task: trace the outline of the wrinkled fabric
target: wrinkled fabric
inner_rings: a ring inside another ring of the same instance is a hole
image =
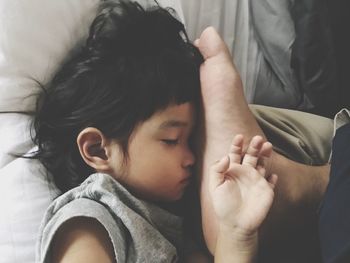
[[[291,56],[292,48],[295,38],[295,32],[293,22],[290,11],[290,0],[251,0],[251,18],[257,41],[262,52],[261,64],[258,76],[256,91],[254,99],[254,103],[278,107],[303,109],[312,107],[311,103],[307,99],[300,90],[295,74],[291,66]]]
[[[95,219],[105,228],[110,238],[114,248],[114,252],[117,262],[143,263],[144,262],[161,263],[177,262],[181,256],[183,240],[182,233],[182,219],[159,207],[135,197],[120,184],[110,176],[106,174],[97,173],[89,176],[81,185],[63,194],[54,201],[47,210],[43,219],[40,229],[40,237],[37,246],[37,255],[36,262],[50,262],[50,245],[53,238],[59,227],[69,220],[76,217],[85,217]]]
[[[254,102],[277,107],[290,108],[305,110],[315,109],[321,114],[334,113],[337,94],[337,78],[334,51],[328,18],[324,1],[308,0],[303,1],[285,0],[251,0],[251,18],[257,41],[263,54],[257,84]]]
[[[292,55],[292,68],[295,70],[298,82],[302,90],[310,100],[315,107],[315,111],[319,114],[333,116],[337,111],[339,87],[335,51],[330,25],[329,16],[325,0],[305,0],[301,1],[294,1],[291,12],[293,17],[294,24],[296,32],[296,38],[293,46]]]

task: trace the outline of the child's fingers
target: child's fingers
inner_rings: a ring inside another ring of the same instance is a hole
[[[223,158],[216,162],[213,166],[213,171],[217,173],[225,173],[227,170],[229,166],[229,162],[230,160],[228,156],[224,156]]]
[[[215,163],[212,167],[212,173],[210,173],[209,180],[209,188],[212,190],[216,189],[215,188],[223,183],[225,179],[225,173],[229,167],[230,161],[228,156],[225,156],[220,160]]]
[[[259,156],[263,143],[263,138],[260,136],[254,136],[251,141],[249,145],[246,153],[243,158],[242,164],[245,165],[249,165],[255,168],[258,162]]]
[[[243,143],[244,140],[243,135],[239,134],[235,136],[232,142],[229,152],[230,162],[236,163],[240,164],[241,162],[242,153]]]
[[[278,176],[275,174],[271,174],[267,179],[268,182],[272,189],[274,189],[276,185],[278,180]]]
[[[275,188],[278,178],[279,177],[275,174],[272,174],[270,175],[266,173],[266,169],[263,166],[259,165],[258,165],[256,169],[262,177],[264,177],[271,187],[273,189]]]
[[[263,166],[259,165],[258,165],[256,169],[261,176],[265,178],[266,178],[267,174],[266,175],[266,170]]]
[[[267,158],[271,156],[273,147],[271,143],[269,142],[264,142],[262,146],[260,151],[259,156],[263,158]]]

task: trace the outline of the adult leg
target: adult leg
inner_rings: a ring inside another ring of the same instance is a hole
[[[213,28],[208,28],[202,34],[199,40],[195,42],[206,59],[201,68],[201,78],[204,114],[204,132],[203,157],[200,174],[200,193],[202,212],[202,220],[204,236],[208,247],[211,252],[215,251],[217,228],[216,219],[214,215],[207,187],[209,166],[224,155],[232,139],[235,134],[244,134],[248,140],[257,134],[266,136],[256,121],[245,100],[240,79],[224,43]],[[304,224],[307,217],[311,218],[309,211],[315,212],[328,181],[329,166],[307,166],[288,159],[275,151],[270,161],[266,164],[269,172],[278,174],[279,178],[274,205],[263,228],[261,239],[263,243],[267,243],[278,240],[279,236],[284,232],[288,233],[286,226],[292,226],[296,229]],[[276,230],[280,232],[277,237],[273,237]]]
[[[298,111],[254,105],[250,105],[250,108],[269,141],[273,143],[275,151],[280,153],[289,159],[308,165],[321,165],[327,163],[330,155],[334,124],[333,120],[319,116]],[[290,220],[290,224],[285,228],[288,221],[280,222],[274,222],[275,216],[270,216],[261,230],[260,255],[261,262],[280,262],[289,259],[289,262],[320,262],[320,251],[317,230],[317,213],[318,207],[313,208],[305,206],[305,210],[303,210],[301,205],[298,210],[301,211],[301,215],[305,216],[305,221],[301,216],[298,224]],[[309,198],[312,198],[312,194],[317,193],[317,183],[313,189],[310,183],[310,193]],[[304,174],[305,178],[301,178],[300,182],[304,183],[311,174]],[[316,181],[323,178],[316,175],[312,180]],[[273,231],[265,226],[275,226]],[[267,237],[270,242],[265,242]]]
[[[324,117],[299,111],[259,105],[249,105],[253,115],[269,141],[273,144],[275,151],[294,161],[308,165],[323,165],[329,162],[329,159],[331,151],[331,144],[334,131],[334,121]]]

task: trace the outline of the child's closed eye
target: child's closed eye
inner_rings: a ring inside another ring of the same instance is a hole
[[[178,144],[179,143],[179,139],[162,139],[161,141],[167,145],[174,146]]]

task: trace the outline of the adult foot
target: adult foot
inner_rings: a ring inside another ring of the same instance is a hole
[[[194,42],[204,57],[205,61],[200,68],[201,85],[204,111],[205,134],[204,149],[200,152],[203,158],[200,163],[200,187],[203,230],[209,250],[215,251],[217,231],[218,231],[217,220],[214,214],[208,190],[209,168],[212,164],[223,156],[229,149],[232,137],[237,134],[243,134],[248,141],[257,134],[265,138],[263,133],[250,110],[245,99],[241,80],[228,51],[227,47],[214,28],[210,27],[203,31],[199,39]],[[291,226],[295,226],[297,236],[301,237],[300,230],[310,213],[314,205],[319,199],[315,192],[311,183],[317,181],[321,173],[327,175],[327,167],[314,167],[298,164],[274,152],[268,163],[264,163],[268,173],[275,173],[279,175],[279,183],[276,189],[276,198],[270,214],[264,228],[265,237],[269,239],[276,229],[280,229],[281,237],[275,237],[281,243],[284,237],[282,229],[286,229]]]
[[[204,235],[209,249],[213,254],[216,243],[216,238],[218,229],[217,220],[213,212],[213,209],[209,195],[208,184],[210,166],[216,161],[226,154],[230,147],[232,138],[238,134],[244,134],[247,142],[255,135],[261,135],[265,137],[249,109],[245,99],[241,79],[232,61],[230,54],[226,45],[214,28],[210,27],[203,31],[199,39],[195,40],[195,45],[198,47],[205,60],[200,69],[200,75],[202,95],[204,111],[204,143],[203,141],[204,149],[200,149],[203,158],[199,172],[201,176],[200,180],[201,184],[200,190],[201,194],[202,219]]]
[[[220,158],[227,148],[223,148],[223,144],[230,146],[231,138],[236,134],[244,134],[248,141],[255,135],[264,135],[250,111],[243,92],[242,82],[225,43],[213,27],[208,27],[202,33],[199,39],[195,40],[195,44],[199,49],[205,60],[200,69],[201,88],[202,92],[205,122],[206,126],[205,128],[208,147],[222,148],[222,152],[214,157]],[[210,145],[213,141],[217,145]]]

